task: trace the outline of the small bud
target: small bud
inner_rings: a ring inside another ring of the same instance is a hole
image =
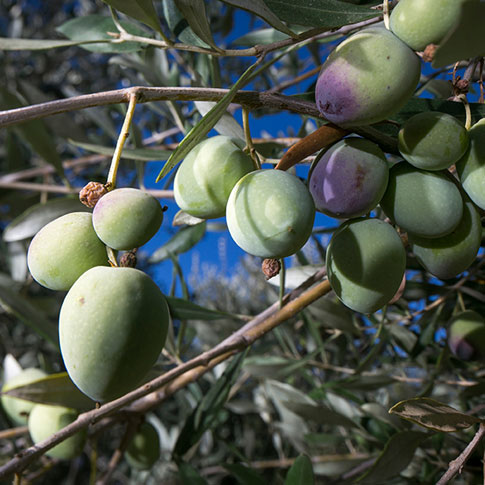
[[[136,267],[137,261],[136,255],[137,249],[137,248],[131,250],[126,252],[121,256],[120,261],[120,267],[128,267],[132,268]]]
[[[98,182],[94,182],[90,181],[87,185],[83,187],[79,193],[79,200],[86,206],[90,208],[94,208],[99,199],[109,191],[106,186]]]
[[[268,258],[263,260],[262,267],[262,271],[265,276],[267,280],[279,274],[281,267],[280,261],[277,259],[270,259]]]

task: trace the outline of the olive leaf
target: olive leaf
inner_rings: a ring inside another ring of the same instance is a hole
[[[34,381],[22,386],[16,387],[2,394],[4,394],[37,403],[64,406],[80,410],[85,410],[92,409],[95,403],[78,389],[73,383],[66,372],[52,374]]]
[[[483,34],[483,24],[485,17],[485,2],[467,1],[462,3],[460,11],[460,16],[454,27],[449,33],[441,42],[433,56],[432,67],[436,69],[453,63],[461,60],[465,60],[473,57],[485,55],[485,38]]]
[[[158,16],[151,0],[103,0],[103,2],[131,17],[147,25],[157,31],[161,33],[161,27],[159,21]]]
[[[429,437],[428,433],[413,431],[403,431],[394,434],[388,441],[384,449],[375,462],[364,475],[362,475],[357,479],[357,483],[373,485],[377,483],[384,483],[391,478],[396,476],[409,465],[417,449],[423,441]]]
[[[284,485],[314,485],[314,475],[312,465],[310,458],[306,455],[300,454],[296,459],[290,469],[289,469],[285,479]]]
[[[195,34],[207,44],[215,49],[215,50],[220,51],[214,41],[208,19],[206,13],[204,0],[174,0],[177,7]]]
[[[307,0],[265,0],[266,5],[282,20],[288,23],[305,26],[330,28],[339,27],[378,16],[381,14],[378,10],[372,9],[368,6],[353,5],[336,0],[314,0],[310,2]],[[375,2],[376,5],[382,2]]]
[[[68,197],[62,197],[53,199],[46,202],[33,205],[8,224],[3,233],[3,239],[7,242],[11,242],[23,240],[34,236],[43,226],[61,216],[68,213],[82,211],[88,212],[91,211],[77,199]]]
[[[467,428],[482,421],[479,418],[465,414],[445,404],[430,398],[414,398],[409,400],[401,401],[390,408],[389,413],[394,414],[429,429],[444,432],[452,432]]]
[[[260,17],[277,30],[282,32],[292,37],[296,37],[296,34],[283,23],[280,20],[266,5],[263,0],[222,0],[223,2],[233,6],[241,8],[255,14]]]
[[[75,41],[85,49],[93,52],[104,53],[136,52],[142,49],[143,45],[137,42],[128,41],[119,43],[113,42],[114,38],[107,33],[110,32],[116,33],[118,30],[112,18],[107,16],[95,14],[71,19],[55,29],[71,40]],[[145,34],[144,30],[130,22],[123,20],[120,23],[125,30],[130,33],[136,35],[141,35]]]
[[[205,233],[206,227],[206,223],[205,221],[198,224],[181,228],[169,241],[155,251],[149,259],[149,263],[157,263],[166,259],[172,255],[174,256],[190,250],[194,245],[198,243]]]

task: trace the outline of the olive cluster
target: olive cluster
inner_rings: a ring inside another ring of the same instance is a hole
[[[478,208],[485,208],[483,163],[485,119],[469,130],[457,119],[447,113],[429,111],[413,116],[404,123],[398,135],[398,148],[403,160],[391,163],[378,145],[364,138],[349,136],[321,151],[311,167],[306,188],[298,178],[280,170],[254,170],[249,156],[244,153],[241,142],[222,136],[211,138],[198,145],[182,163],[176,175],[174,188],[175,200],[184,211],[201,218],[226,216],[229,232],[236,243],[248,253],[264,258],[280,258],[293,254],[303,246],[311,234],[315,210],[335,218],[346,220],[334,234],[327,249],[326,264],[330,284],[343,303],[355,311],[371,314],[391,301],[403,283],[406,266],[405,240],[421,265],[430,273],[441,279],[451,278],[465,271],[475,259],[481,243],[481,224]],[[414,0],[401,0],[390,16],[391,31],[381,26],[366,28],[350,36],[336,47],[323,64],[316,86],[316,103],[323,116],[342,127],[349,128],[382,121],[396,112],[409,100],[416,88],[421,74],[421,61],[414,51],[440,42],[450,30],[459,12],[461,1],[440,0],[440,16],[431,20],[426,16],[435,11]],[[369,216],[378,205],[384,218]],[[455,165],[457,177],[452,174]]]
[[[315,210],[313,201],[304,184],[299,178],[286,172],[277,170],[256,170],[250,156],[243,151],[241,141],[225,136],[217,136],[208,139],[196,146],[183,161],[178,170],[174,182],[174,199],[181,209],[193,216],[206,219],[215,217],[226,216],[229,232],[236,243],[243,249],[250,254],[264,258],[281,258],[293,254],[301,248],[310,236],[313,226]]]
[[[117,398],[134,389],[143,379],[156,361],[165,343],[170,317],[167,301],[158,287],[148,275],[132,267],[110,266],[107,247],[116,250],[131,250],[145,244],[159,229],[163,219],[163,209],[154,197],[138,189],[120,188],[108,192],[97,201],[92,214],[88,212],[73,212],[58,218],[44,226],[32,239],[28,252],[28,265],[33,278],[48,289],[67,291],[59,315],[59,335],[62,358],[70,378],[81,391],[96,402],[103,402]],[[37,404],[6,395],[2,397],[3,408],[16,424],[28,424],[32,440],[37,443],[74,421],[79,413],[75,410],[61,406]],[[80,453],[84,445],[85,433],[80,432],[46,452],[54,458],[69,459]],[[44,378],[44,373],[37,369],[25,369],[5,384],[3,390],[8,390]]]

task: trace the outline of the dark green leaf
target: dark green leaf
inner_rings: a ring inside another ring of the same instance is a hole
[[[219,414],[224,406],[229,395],[230,390],[237,377],[246,353],[246,351],[233,358],[221,376],[217,379],[215,383],[202,399],[184,424],[173,450],[173,454],[176,460],[183,456],[190,448],[200,440],[205,431],[209,430],[216,422]]]
[[[178,463],[178,474],[181,480],[182,485],[207,485],[207,481],[202,477],[198,473],[192,466],[187,463]]]
[[[358,479],[358,483],[375,485],[377,483],[384,483],[391,478],[396,476],[409,465],[412,459],[416,450],[423,441],[429,437],[428,433],[412,431],[404,431],[394,434],[388,441],[384,449],[370,469]]]
[[[275,42],[280,41],[287,38],[287,36],[281,32],[272,28],[267,28],[265,29],[261,29],[256,31],[250,32],[234,40],[233,44],[237,45],[248,46],[253,46],[259,44],[269,44]]]
[[[206,13],[204,0],[175,0],[175,4],[195,34],[203,41],[210,46],[217,50],[221,50],[216,45],[213,39],[211,30]]]
[[[44,203],[35,204],[13,220],[5,229],[3,235],[3,239],[8,242],[18,241],[32,237],[44,226],[48,223],[61,216],[68,213],[82,211],[90,212],[91,211],[76,198],[61,197],[59,198],[51,199]]]
[[[292,466],[287,473],[284,485],[314,485],[314,478],[313,469],[311,461],[308,456],[304,455],[299,455],[296,459]]]
[[[315,405],[293,401],[283,401],[282,403],[286,408],[308,420],[313,421],[319,424],[342,426],[348,428],[354,428],[358,426],[353,420],[323,405]]]
[[[382,374],[383,375],[377,374],[379,375],[361,375],[353,376],[347,379],[338,382],[338,387],[345,389],[356,390],[371,391],[379,389],[395,383],[394,377],[388,375]]]
[[[59,175],[63,177],[64,173],[60,157],[57,150],[53,135],[47,129],[45,123],[41,120],[34,120],[17,125],[15,128],[20,134],[31,146],[34,151],[48,163],[54,167]],[[0,86],[0,109],[12,109],[24,106],[24,102],[18,95],[11,92]]]
[[[416,114],[426,111],[438,111],[447,113],[457,118],[464,123],[465,121],[466,115],[464,107],[462,103],[438,99],[411,98],[399,112],[392,116],[392,120],[402,123]],[[470,106],[473,118],[477,121],[485,116],[485,104],[475,103],[470,103]]]
[[[232,318],[237,319],[237,317],[231,314],[202,307],[188,300],[174,297],[166,296],[172,318],[183,320],[212,320]]]
[[[235,478],[237,482],[242,485],[267,485],[266,480],[262,477],[260,473],[253,469],[241,464],[223,464],[224,468],[230,472],[232,478]]]
[[[151,161],[166,160],[171,155],[171,151],[149,148],[137,148],[133,149],[127,148],[123,148],[121,156],[122,159],[136,160],[141,161]],[[96,153],[110,157],[114,154],[114,148],[88,143],[78,142],[73,140],[69,140],[71,144],[83,149]]]
[[[368,6],[362,6],[343,3],[337,0],[314,0],[310,2],[307,0],[264,0],[268,7],[282,20],[289,23],[294,24],[315,27],[334,28],[372,18],[382,14],[377,10],[370,9]]]
[[[460,15],[458,22],[445,38],[441,42],[433,57],[432,66],[436,68],[442,67],[459,61],[478,56],[485,56],[485,39],[483,35],[483,28],[485,16],[485,2],[481,1],[469,1],[462,3]]]
[[[263,0],[222,0],[223,2],[248,11],[260,17],[264,20],[270,25],[279,31],[283,32],[291,37],[295,37],[297,35],[289,29],[286,25],[282,23],[279,19],[266,5]]]
[[[149,263],[157,263],[170,257],[170,254],[175,255],[183,253],[189,250],[199,242],[205,234],[206,226],[206,221],[192,226],[183,227],[166,243],[155,251],[149,259]]]
[[[9,390],[7,394],[23,399],[34,402],[52,405],[60,405],[84,411],[94,408],[95,403],[78,389],[73,383],[66,372],[61,373],[52,374],[23,386]]]
[[[257,68],[258,62],[249,67],[227,93],[190,131],[179,144],[170,157],[160,172],[156,181],[160,180],[204,138],[224,114],[239,89],[241,88],[251,79],[253,71]]]
[[[87,15],[89,16],[80,17],[69,20],[57,28],[57,31],[61,33],[71,40],[79,42],[88,41],[105,41],[100,43],[83,44],[82,47],[93,52],[104,53],[133,52],[137,51],[143,48],[142,44],[130,41],[118,43],[106,42],[115,40],[107,32],[117,33],[118,30],[112,18],[100,15]],[[120,23],[127,32],[136,35],[144,35],[144,30],[130,22],[122,21]]]
[[[102,0],[107,4],[125,14],[147,25],[160,33],[161,29],[158,16],[151,0]]]
[[[9,282],[9,278],[2,278],[0,281],[0,305],[6,312],[15,316],[24,323],[29,326],[35,331],[56,347],[58,347],[58,337],[57,326],[46,317],[40,309],[36,307],[20,294],[14,290],[15,286],[14,282]]]
[[[480,422],[480,418],[465,414],[445,404],[430,398],[415,398],[403,401],[394,405],[389,412],[427,428],[437,431],[446,432],[452,432],[467,428]]]
[[[210,48],[210,46],[198,37],[191,28],[189,24],[178,8],[174,0],[164,0],[162,5],[165,18],[170,29],[176,37],[186,44],[193,45],[206,48]]]

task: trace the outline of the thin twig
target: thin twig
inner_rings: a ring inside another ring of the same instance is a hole
[[[449,463],[449,468],[436,484],[437,485],[445,485],[459,473],[461,472],[466,462],[470,457],[473,452],[479,444],[485,435],[485,423],[480,423],[479,429],[473,438],[462,453],[454,460]]]
[[[23,182],[5,182],[0,179],[0,188],[5,189],[20,190],[24,190],[38,192],[45,192],[61,194],[78,194],[82,187],[71,187],[71,188],[59,185],[53,185],[37,183]],[[164,199],[173,199],[173,190],[142,189],[141,189],[157,198]]]

